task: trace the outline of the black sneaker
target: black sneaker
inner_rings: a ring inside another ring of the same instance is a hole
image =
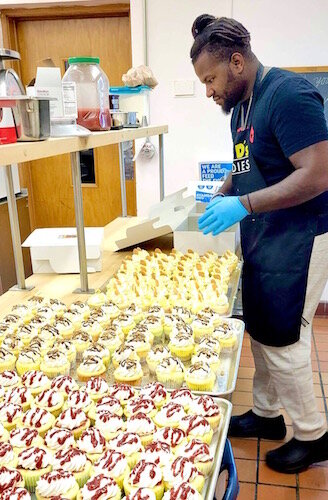
[[[323,461],[328,460],[328,431],[320,438],[313,441],[300,441],[293,437],[289,442],[278,448],[267,453],[266,458],[266,462],[269,467],[279,472],[286,473],[295,473],[300,472],[306,469],[312,464]]]
[[[232,437],[248,438],[253,437],[274,440],[283,440],[287,432],[283,416],[281,415],[274,418],[269,418],[257,416],[251,409],[246,413],[239,416],[232,416],[229,429],[229,436]]]

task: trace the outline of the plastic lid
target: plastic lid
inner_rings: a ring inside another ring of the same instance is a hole
[[[68,63],[69,65],[74,64],[84,63],[95,64],[99,64],[100,59],[98,58],[100,57],[71,57],[69,58],[68,59]]]

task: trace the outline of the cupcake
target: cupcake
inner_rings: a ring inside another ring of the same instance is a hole
[[[153,491],[156,497],[156,500],[160,500],[162,498],[164,491],[164,486],[162,473],[160,467],[152,463],[141,460],[132,470],[129,476],[126,477],[124,481],[124,490],[126,495],[130,494],[136,489],[143,487],[148,488]]]
[[[52,463],[53,470],[61,470],[72,473],[74,477],[80,488],[84,486],[84,485],[90,477],[91,465],[91,461],[87,457],[86,453],[77,448],[72,447],[65,450],[60,450],[54,455]]]
[[[179,404],[181,404],[184,408],[186,412],[189,408],[190,404],[193,401],[194,397],[189,389],[183,388],[175,390],[169,395],[171,396],[170,401]]]
[[[127,402],[137,396],[137,392],[134,388],[127,384],[116,384],[110,388],[110,395],[115,398],[118,399],[123,407],[126,406]]]
[[[147,415],[141,412],[138,412],[129,418],[126,423],[126,428],[127,432],[136,434],[140,437],[142,445],[145,446],[152,442],[154,435],[156,431],[156,428],[151,418]]]
[[[204,349],[209,349],[219,354],[221,350],[220,343],[218,340],[211,336],[212,337],[202,337],[199,341],[199,343],[195,345],[195,350],[196,354],[199,350],[206,348]]]
[[[215,339],[219,341],[222,351],[230,352],[234,350],[238,344],[238,338],[236,330],[228,323],[223,323],[214,329],[213,335]]]
[[[7,430],[4,427],[2,423],[0,423],[0,442],[7,442],[9,439],[9,434]]]
[[[214,306],[216,311],[221,315],[226,315],[229,310],[229,302],[226,294],[225,293],[221,293],[218,298]]]
[[[194,364],[198,362],[204,362],[208,364],[213,372],[216,374],[218,373],[220,366],[220,361],[219,354],[216,352],[210,349],[206,348],[202,348],[197,351],[197,353],[192,356],[192,364]]]
[[[126,430],[126,425],[122,417],[114,413],[104,411],[96,415],[95,422],[95,429],[99,430],[106,440],[109,441],[116,437],[121,433]]]
[[[130,469],[128,465],[127,461],[124,455],[117,451],[111,449],[106,451],[94,464],[93,469],[93,475],[103,474],[110,477],[115,480],[118,486],[122,489],[124,479],[129,475]]]
[[[40,307],[42,306],[40,305],[46,304],[46,300],[43,296],[39,295],[34,295],[28,299],[27,304],[28,308],[35,314],[37,309]]]
[[[94,356],[89,356],[83,359],[82,363],[78,366],[77,371],[77,376],[80,381],[85,382],[94,377],[98,377],[105,374],[106,370],[106,367],[101,358],[93,355]]]
[[[16,425],[20,420],[23,414],[23,409],[21,405],[15,404],[9,403],[11,404],[2,403],[0,406],[0,422],[7,431],[9,431],[16,427]]]
[[[26,488],[20,487],[15,487],[12,489],[7,489],[2,496],[1,495],[2,500],[31,500],[31,497],[29,493]]]
[[[87,303],[91,310],[92,309],[101,307],[103,305],[108,302],[108,299],[106,295],[99,290],[97,290],[96,293],[90,296],[87,302]]]
[[[0,387],[6,390],[11,389],[20,385],[21,380],[18,376],[15,370],[6,370],[6,371],[0,372]]]
[[[167,443],[170,447],[170,448],[174,453],[178,446],[187,442],[186,435],[182,429],[178,428],[167,427],[163,427],[158,429],[154,437],[154,441],[158,441],[160,442]]]
[[[97,416],[103,412],[109,412],[121,416],[123,415],[123,411],[119,401],[115,398],[111,396],[105,396],[98,400],[97,403],[90,410],[88,415],[90,419],[94,422]]]
[[[63,375],[65,376],[58,376],[52,380],[51,385],[51,389],[54,389],[60,392],[61,392],[64,397],[64,399],[67,399],[69,393],[74,390],[78,389],[78,386],[76,382],[72,377],[68,375]]]
[[[21,377],[25,373],[29,371],[36,370],[40,370],[41,357],[40,352],[36,349],[32,347],[29,347],[24,349],[19,353],[18,358],[16,364],[16,368],[17,372]]]
[[[56,342],[56,348],[64,353],[67,359],[72,366],[75,363],[76,359],[76,349],[74,344],[71,340],[61,339]]]
[[[36,316],[40,316],[40,317],[45,319],[47,324],[51,324],[54,322],[56,314],[55,313],[51,308],[50,306],[44,305],[39,308],[38,308],[36,312]]]
[[[26,304],[17,304],[12,307],[12,313],[22,319],[25,324],[29,323],[33,316],[33,314]]]
[[[158,381],[162,383],[167,387],[172,388],[179,388],[184,381],[185,376],[184,371],[184,366],[180,360],[176,358],[172,357],[168,357],[159,364],[156,369],[156,376]]]
[[[155,415],[154,420],[155,424],[160,427],[171,427],[175,428],[180,426],[180,421],[181,423],[182,418],[186,416],[183,406],[172,402],[169,402],[159,410],[157,414]]]
[[[24,482],[22,476],[19,471],[15,470],[11,470],[4,466],[0,468],[0,495],[3,500],[5,494],[9,491],[12,491],[13,488],[20,488],[24,486]],[[8,500],[11,498],[7,496]]]
[[[67,450],[67,449],[75,446],[75,442],[74,437],[72,432],[66,429],[62,429],[57,427],[54,427],[48,431],[45,435],[44,439],[44,443],[48,450],[53,454],[61,450]]]
[[[139,362],[132,359],[125,359],[120,362],[118,367],[114,370],[114,378],[116,382],[121,383],[126,383],[135,386],[140,385],[143,375],[143,371]]]
[[[32,336],[38,335],[40,332],[41,328],[49,324],[49,322],[46,317],[41,316],[37,315],[33,317],[29,324],[32,328]]]
[[[89,395],[93,401],[97,401],[103,397],[104,396],[109,394],[109,387],[106,381],[101,377],[92,377],[86,382],[85,386],[85,390]]]
[[[70,368],[70,364],[65,355],[61,350],[54,348],[47,352],[42,361],[40,365],[40,369],[50,378],[54,378],[60,375],[68,375],[69,370]]]
[[[2,321],[0,323],[0,344],[2,343],[3,339],[12,334],[17,330],[17,328],[14,324],[6,323]]]
[[[125,415],[129,418],[137,413],[141,412],[149,416],[149,417],[153,418],[157,412],[157,409],[154,402],[151,398],[143,396],[139,396],[130,400],[129,400],[124,410]]]
[[[91,345],[92,341],[91,334],[90,336],[87,332],[80,330],[73,334],[72,340],[73,344],[75,347],[77,355],[78,359],[80,354],[81,354]]]
[[[146,325],[150,332],[154,337],[154,342],[155,344],[162,343],[163,341],[164,329],[164,317],[153,315],[155,314],[150,314],[139,324],[142,325]]]
[[[60,336],[59,329],[52,325],[47,324],[40,329],[39,336],[42,340],[44,340],[49,344],[49,348],[53,346],[56,341],[59,340]]]
[[[97,321],[100,325],[102,329],[106,328],[110,323],[111,322],[111,318],[110,317],[105,310],[101,308],[97,308],[92,310],[91,317],[97,320]]]
[[[173,313],[166,313],[164,317],[164,332],[166,337],[169,338],[169,337],[173,330],[173,327],[176,327],[179,323],[184,324],[185,324],[184,320],[178,315]]]
[[[169,345],[170,350],[172,355],[177,357],[183,361],[189,361],[194,351],[194,343],[193,336],[181,331],[174,335],[171,339]]]
[[[28,324],[22,324],[17,331],[18,336],[20,337],[24,345],[29,345],[31,339],[32,339],[35,332],[32,326]]]
[[[33,447],[39,447],[43,445],[43,440],[36,429],[26,428],[18,428],[14,429],[10,432],[9,441],[15,452],[17,455],[21,451],[26,448]]]
[[[49,342],[44,339],[42,339],[39,334],[38,336],[34,336],[30,341],[30,343],[27,349],[37,353],[42,357],[43,356],[47,353],[50,348]],[[16,363],[16,367],[17,369],[17,365]]]
[[[172,488],[164,493],[163,500],[202,500],[203,496],[194,488],[188,482],[184,482]]]
[[[61,301],[57,299],[50,298],[48,302],[51,309],[55,312],[56,316],[62,316],[65,312],[67,309],[66,304]]]
[[[111,356],[115,350],[122,344],[122,341],[124,337],[124,335],[122,332],[123,338],[119,335],[118,330],[115,328],[110,327],[106,329],[100,334],[100,335],[98,340],[100,344],[107,348]]]
[[[112,325],[121,329],[126,336],[135,326],[135,320],[134,322],[133,316],[125,313],[120,313],[120,314],[117,318],[112,321]]]
[[[64,313],[63,317],[64,319],[68,319],[71,322],[74,329],[74,331],[80,330],[82,322],[83,321],[85,320],[78,311],[74,310],[68,310],[68,311]]]
[[[124,312],[127,314],[131,315],[135,323],[136,324],[137,324],[143,319],[144,315],[142,309],[135,303],[131,303],[128,308],[126,308]]]
[[[17,314],[11,313],[12,314],[8,314],[3,318],[2,322],[8,325],[11,325],[12,329],[13,332],[17,331],[17,330],[23,323],[22,319]]]
[[[211,369],[209,365],[205,362],[199,361],[190,366],[186,372],[186,383],[189,389],[197,391],[210,391],[213,389],[216,379],[215,373]]]
[[[90,461],[93,463],[96,462],[105,451],[107,446],[105,438],[97,428],[89,428],[83,432],[80,438],[77,442],[78,449],[85,453]]]
[[[207,395],[203,395],[193,400],[189,407],[189,413],[192,414],[204,416],[208,421],[215,432],[219,424],[221,417],[221,411],[219,406],[212,397]]]
[[[112,362],[114,367],[116,368],[119,366],[120,362],[127,359],[131,359],[137,361],[139,361],[139,357],[138,357],[134,348],[130,346],[131,347],[124,345],[126,344],[123,344],[115,350],[112,356]]]
[[[81,435],[90,425],[90,421],[87,417],[85,413],[80,409],[69,408],[60,414],[56,421],[56,426],[62,429],[66,429],[72,431],[75,439],[78,439]]]
[[[95,342],[88,347],[83,354],[83,359],[85,359],[89,356],[96,356],[102,359],[103,362],[106,368],[108,367],[110,359],[110,354],[108,349],[103,345],[99,342]]]
[[[45,449],[37,447],[30,447],[21,451],[18,456],[18,462],[17,469],[20,473],[24,480],[25,486],[30,492],[34,492],[37,483],[41,476],[51,471],[51,456]]]
[[[203,315],[197,314],[194,319],[191,325],[194,333],[195,341],[199,340],[203,336],[212,334],[214,330],[213,321],[209,318],[208,317]]]
[[[56,417],[59,415],[63,407],[64,401],[64,396],[59,392],[53,389],[46,389],[38,394],[35,398],[35,406],[38,408],[44,409],[48,411]]]
[[[0,373],[4,372],[5,371],[11,371],[15,369],[16,360],[16,356],[8,350],[2,347],[0,349]]]
[[[53,426],[55,421],[55,417],[47,410],[35,407],[27,411],[21,418],[21,422],[22,426],[29,428],[36,429],[41,436],[43,437],[48,430]]]
[[[157,367],[160,362],[169,357],[170,357],[170,351],[164,345],[158,344],[151,349],[147,355],[146,360],[150,373],[155,373]]]
[[[7,391],[3,401],[5,405],[6,404],[14,404],[21,405],[21,406],[23,410],[24,411],[28,410],[33,402],[33,398],[31,394],[30,390],[25,387],[17,387]]]
[[[126,346],[130,346],[133,347],[139,357],[141,361],[145,360],[151,348],[151,345],[147,338],[145,334],[137,331],[138,332],[130,332],[127,337],[125,344]]]
[[[209,307],[206,307],[200,311],[200,315],[208,317],[212,322],[214,327],[214,328],[220,325],[222,322],[221,316],[219,314]]]
[[[152,399],[155,404],[156,408],[161,408],[167,402],[169,397],[167,392],[164,386],[161,384],[157,382],[153,382],[140,389],[140,396]]]
[[[101,310],[107,314],[111,321],[112,320],[116,318],[120,315],[121,312],[119,308],[114,302],[110,301],[106,302],[108,303],[103,304],[100,308]],[[131,313],[130,313],[128,314],[133,314]]]
[[[172,314],[175,315],[176,315],[180,318],[187,324],[191,324],[193,320],[193,316],[190,310],[184,307],[178,306],[174,306],[172,309]]]
[[[171,459],[171,448],[167,443],[159,441],[154,441],[146,446],[144,451],[141,455],[141,460],[145,460],[145,462],[149,462],[153,463],[162,468],[166,466],[170,463]]]
[[[63,317],[59,317],[61,318],[57,318],[54,324],[54,327],[59,331],[60,335],[63,339],[70,339],[73,335],[74,331],[74,327],[72,322],[67,318]]]
[[[76,301],[72,303],[69,308],[69,311],[75,311],[79,313],[81,317],[81,318],[86,319],[90,316],[90,309],[87,303],[85,303],[81,301]]]
[[[174,461],[165,467],[163,471],[164,482],[166,491],[172,488],[177,484],[179,484],[183,482],[187,482],[194,488],[198,491],[201,492],[204,486],[205,480],[204,476],[200,473],[195,465],[187,458],[179,456],[179,457],[174,459]]]
[[[197,439],[205,443],[210,444],[212,440],[213,435],[213,431],[209,423],[206,418],[199,415],[189,415],[181,419],[180,425],[181,429],[185,432],[189,441],[193,439]]]
[[[88,319],[83,321],[81,324],[81,330],[84,331],[90,335],[94,343],[98,340],[98,339],[103,330],[99,323],[97,322],[96,318],[90,317]]]
[[[0,442],[0,467],[4,466],[9,468],[10,469],[15,469],[17,464],[17,459],[13,449],[12,445],[9,443]]]
[[[181,445],[177,448],[176,454],[181,457],[185,457],[193,463],[197,467],[198,471],[206,477],[210,474],[212,469],[213,463],[213,457],[211,454],[209,446],[201,440],[193,439],[189,442]]]
[[[143,450],[142,444],[140,439],[138,435],[133,433],[124,432],[120,434],[115,438],[111,439],[108,443],[108,447],[113,450],[117,451],[121,453],[126,457],[129,467],[133,468],[138,461],[139,461],[140,455]]]
[[[88,393],[84,390],[75,390],[70,392],[64,406],[64,409],[70,408],[74,408],[81,409],[87,414],[93,405],[93,402],[91,398]]]
[[[120,500],[121,496],[121,491],[116,482],[110,477],[104,474],[99,474],[92,477],[85,485],[79,493],[77,497],[78,500],[91,500],[95,499],[116,500]]]
[[[45,474],[38,480],[36,488],[36,499],[39,500],[50,499],[53,497],[58,497],[61,499],[67,498],[69,500],[75,500],[79,491],[79,487],[74,477],[74,475],[69,472],[66,472],[62,470],[55,470],[57,471],[48,472]]]

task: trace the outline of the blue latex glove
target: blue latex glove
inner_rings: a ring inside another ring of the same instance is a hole
[[[206,235],[212,232],[214,237],[221,232],[244,219],[249,213],[241,202],[238,196],[229,196],[227,197],[219,197],[212,200],[209,205],[211,205],[199,219],[198,224],[199,229]]]

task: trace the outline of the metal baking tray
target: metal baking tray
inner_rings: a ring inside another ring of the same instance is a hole
[[[226,317],[231,317],[233,313],[234,306],[237,295],[241,275],[242,267],[242,262],[240,261],[237,266],[233,273],[231,275],[228,287],[227,297],[228,297],[229,304],[229,308],[226,314],[223,315]]]
[[[221,352],[220,355],[221,366],[214,386],[212,391],[191,391],[194,393],[199,395],[206,394],[216,397],[228,397],[235,389],[237,379],[245,326],[242,320],[231,318],[225,318],[225,321],[234,325],[237,331],[237,344],[234,350],[230,352]],[[141,385],[144,386],[152,382],[157,382],[156,376],[150,373],[147,364],[143,362],[142,366],[144,374]],[[110,362],[105,378],[109,385],[113,385],[115,382],[113,374],[114,368]],[[70,375],[78,381],[76,369],[80,362],[78,359],[75,364],[71,366]],[[167,340],[162,344],[167,345]],[[189,363],[184,363],[187,368]]]

